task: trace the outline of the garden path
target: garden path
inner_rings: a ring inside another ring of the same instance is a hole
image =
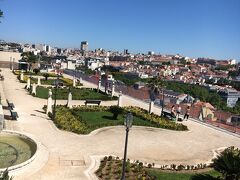
[[[124,144],[125,131],[123,127],[115,127],[98,130],[91,135],[77,135],[73,133],[58,130],[42,111],[42,107],[46,104],[46,100],[32,97],[23,89],[25,85],[18,82],[15,76],[8,69],[2,69],[5,80],[2,84],[3,90],[2,90],[6,97],[15,104],[19,117],[18,121],[14,122],[15,126],[8,126],[13,128],[18,127],[16,130],[29,133],[41,142],[42,153],[28,166],[17,172],[14,172],[15,179],[28,180],[57,180],[68,179],[72,180],[77,179],[88,179],[84,172],[91,164],[91,156],[104,155],[114,155],[122,157]],[[173,163],[180,164],[194,164],[208,161],[213,155],[212,150],[222,147],[227,147],[233,145],[240,148],[240,139],[231,135],[191,121],[183,122],[189,127],[190,131],[184,132],[178,132],[169,130],[140,127],[133,127],[130,132],[129,139],[128,154],[128,158],[156,164],[169,164]],[[124,100],[126,104],[135,104],[132,100],[126,96]],[[145,104],[140,104],[137,102],[139,107],[145,107]],[[157,108],[153,111],[157,112]],[[7,122],[10,124],[13,122]]]

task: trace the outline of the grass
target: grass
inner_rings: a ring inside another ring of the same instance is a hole
[[[152,177],[156,177],[156,179],[173,180],[212,180],[217,177],[221,175],[221,174],[213,170],[212,170],[205,172],[200,173],[188,172],[183,173],[179,172],[167,172],[151,169],[146,171],[148,172],[148,174]]]
[[[73,132],[79,134],[88,134],[94,130],[104,127],[113,126],[124,125],[124,115],[128,112],[134,112],[138,109],[139,114],[132,113],[134,118],[133,121],[133,125],[138,126],[142,126],[159,128],[176,130],[181,131],[187,130],[187,127],[181,124],[176,124],[156,116],[148,113],[139,108],[133,107],[129,107],[123,108],[123,112],[119,115],[117,119],[113,119],[113,115],[110,111],[110,107],[104,106],[80,106],[70,109],[65,106],[58,105],[56,109],[56,117],[54,121],[55,125],[60,129]],[[42,108],[46,111],[46,105]],[[52,116],[52,114],[49,114],[50,119]]]
[[[46,85],[53,85],[54,84],[56,80],[55,79],[51,79],[45,80],[45,77],[44,80],[42,77],[41,79],[41,84]],[[37,84],[38,80],[37,78],[31,78],[31,83],[33,83]]]
[[[6,168],[15,165],[19,164],[27,160],[32,157],[36,150],[36,144],[24,138],[18,137],[20,136],[4,135],[0,135],[0,168]]]
[[[97,92],[97,90],[93,89],[94,90],[83,88],[71,88],[72,98],[74,100],[84,100],[89,99],[106,100],[115,100],[118,98],[116,97],[112,97],[114,98],[109,97],[109,96],[102,92]],[[38,86],[36,90],[36,97],[47,99],[48,97],[49,88]],[[57,91],[56,98],[58,99],[67,100],[68,98],[69,89],[67,88],[58,88]],[[54,98],[55,94],[55,89],[52,89],[53,95]]]
[[[39,73],[37,74],[33,72],[27,71],[26,73],[24,70],[23,74],[26,75],[41,76],[43,76],[45,74],[47,74],[45,73]],[[21,71],[19,70],[14,70],[13,74],[14,73],[16,75],[20,75],[21,73]],[[54,73],[46,73],[50,75],[48,76],[50,77],[57,77],[57,74]]]
[[[111,126],[124,125],[124,115],[122,114],[120,114],[116,120],[112,119],[113,115],[111,112],[106,111],[88,112],[80,111],[76,111],[75,114],[85,121],[88,127],[90,132],[96,129],[107,126]],[[153,126],[155,125],[151,122],[134,116],[133,121],[133,125],[144,126]]]

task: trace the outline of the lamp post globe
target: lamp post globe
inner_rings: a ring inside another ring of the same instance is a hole
[[[125,117],[125,119],[124,124],[127,129],[128,127],[128,129],[132,127],[133,117],[134,116],[130,113],[127,113]]]

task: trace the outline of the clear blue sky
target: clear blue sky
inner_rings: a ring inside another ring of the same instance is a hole
[[[0,39],[12,41],[35,43],[46,43],[54,46],[65,47],[79,47],[81,41],[88,40],[90,49],[101,48],[123,51],[126,47],[131,52],[141,52],[145,53],[150,50],[159,53],[177,54],[177,53],[192,57],[210,57],[219,59],[234,58],[240,60],[240,0],[0,0],[0,7],[4,12],[4,17],[0,26]]]

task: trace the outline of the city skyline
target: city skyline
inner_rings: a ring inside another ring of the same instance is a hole
[[[81,41],[87,40],[89,43],[89,49],[103,48],[109,50],[123,51],[123,49],[129,49],[129,51],[134,53],[152,51],[163,54],[180,54],[195,58],[200,57],[206,57],[218,59],[235,59],[239,61],[240,57],[240,27],[238,22],[240,2],[235,0],[227,1],[222,0],[218,1],[214,0],[210,2],[206,1],[194,2],[187,0],[179,2],[175,1],[164,1],[158,2],[153,0],[147,3],[143,1],[133,1],[129,2],[125,1],[117,2],[106,1],[103,3],[93,0],[86,2],[78,2],[73,0],[68,3],[43,1],[34,3],[28,0],[12,3],[8,1],[1,1],[0,6],[4,13],[4,17],[0,26],[1,39],[9,41],[13,41],[35,43],[44,43],[60,47],[79,48]]]

